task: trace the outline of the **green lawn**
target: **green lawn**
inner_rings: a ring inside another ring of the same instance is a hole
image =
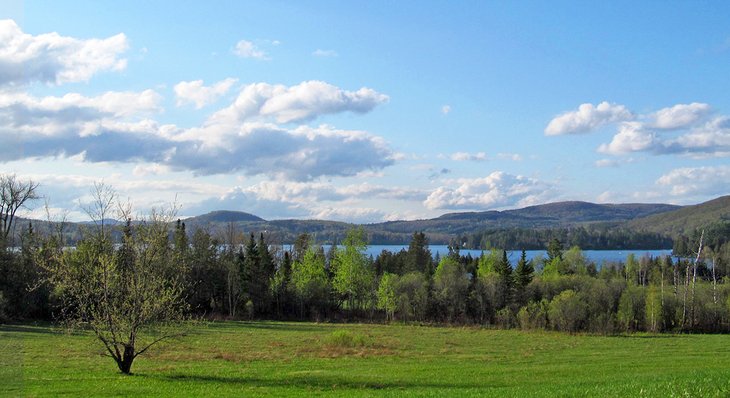
[[[614,396],[619,397],[730,396],[730,335],[637,335],[626,337],[610,337],[554,333],[493,330],[473,328],[260,322],[222,322],[196,327],[188,336],[161,346],[135,361],[133,376],[122,376],[111,359],[101,355],[101,349],[91,335],[58,333],[50,327],[28,326],[0,326],[0,396],[304,396],[325,395],[350,396]]]

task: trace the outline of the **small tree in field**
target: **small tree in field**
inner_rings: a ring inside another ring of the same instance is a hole
[[[182,334],[177,321],[182,320],[186,306],[183,295],[183,271],[172,255],[172,247],[168,239],[168,225],[172,218],[174,211],[167,213],[153,213],[149,218],[134,225],[128,217],[121,246],[116,250],[108,235],[99,229],[79,242],[76,249],[60,253],[56,261],[47,263],[50,279],[63,298],[65,318],[72,328],[91,329],[124,374],[130,374],[134,360],[158,342]]]

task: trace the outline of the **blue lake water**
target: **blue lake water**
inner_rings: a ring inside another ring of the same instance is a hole
[[[671,250],[584,250],[583,253],[589,260],[599,265],[608,262],[625,262],[628,255],[633,254],[637,259],[643,256],[648,256],[657,257],[667,255],[671,255]],[[367,247],[366,254],[375,257],[384,250],[387,250],[394,253],[408,249],[408,245],[373,245]],[[445,245],[430,245],[429,248],[434,257],[437,253],[442,257],[448,254],[448,247]],[[546,250],[526,250],[526,256],[528,260],[541,257],[547,257]],[[510,261],[513,265],[518,261],[522,251],[508,251],[507,254]],[[482,250],[470,250],[460,249],[461,256],[469,254],[473,257],[477,257],[482,254]]]

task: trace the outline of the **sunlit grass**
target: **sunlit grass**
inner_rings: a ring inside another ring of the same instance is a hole
[[[646,396],[726,396],[730,394],[730,335],[637,335],[625,337],[612,337],[449,327],[433,327],[400,325],[328,324],[261,322],[224,322],[195,327],[188,336],[165,344],[138,359],[133,368],[134,376],[122,376],[90,335],[56,333],[52,328],[43,326],[0,326],[0,379],[0,395],[43,396],[69,395],[74,396],[301,396],[324,395],[351,396]]]

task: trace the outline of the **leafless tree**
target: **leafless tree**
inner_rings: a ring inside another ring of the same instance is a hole
[[[105,225],[112,213],[114,206],[117,202],[117,193],[111,186],[106,184],[103,181],[95,182],[90,192],[91,200],[89,203],[80,205],[97,227],[99,227],[101,235],[105,237]],[[122,206],[120,206],[121,211]]]
[[[29,202],[39,198],[37,191],[39,184],[31,180],[24,181],[18,178],[14,173],[10,175],[0,175],[0,241],[6,242],[11,233],[18,210]]]

